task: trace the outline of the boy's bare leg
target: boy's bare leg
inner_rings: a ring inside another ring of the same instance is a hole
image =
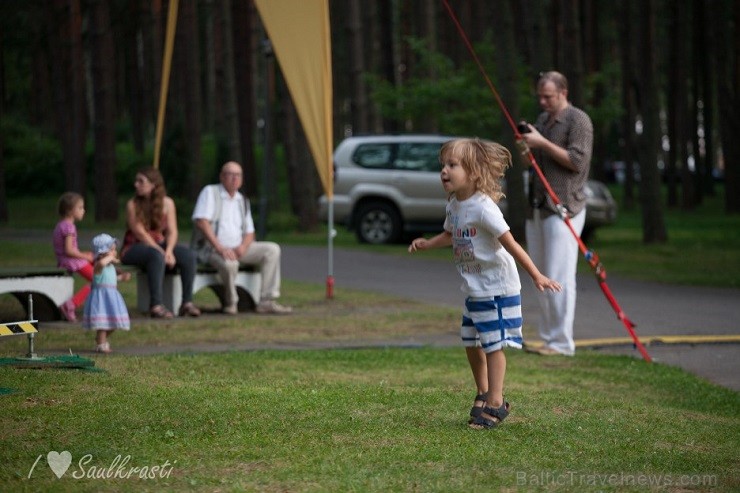
[[[487,397],[487,407],[500,408],[504,402],[503,393],[504,381],[506,369],[506,359],[503,350],[498,350],[486,355],[487,370],[488,376],[488,387],[489,391]]]
[[[489,373],[486,356],[481,347],[465,347],[466,354],[473,376],[477,389],[477,394],[479,395],[488,393],[489,387]],[[483,406],[483,401],[475,401],[474,406],[479,407]]]

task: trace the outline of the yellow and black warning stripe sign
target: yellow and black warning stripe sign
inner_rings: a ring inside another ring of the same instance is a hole
[[[30,333],[34,333],[38,332],[37,328],[38,322],[36,321],[21,321],[23,322],[5,323],[0,323],[0,336],[18,335]]]

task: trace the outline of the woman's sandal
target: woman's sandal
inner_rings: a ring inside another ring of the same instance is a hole
[[[486,404],[487,394],[483,393],[484,394],[479,394],[475,396],[474,403],[470,410],[468,424],[472,424],[476,418],[480,416]],[[475,405],[479,402],[483,402],[481,406]]]
[[[197,317],[201,315],[201,311],[191,302],[187,302],[180,307],[179,312],[179,316],[186,316]]]
[[[479,416],[473,419],[472,423],[469,424],[469,427],[477,430],[494,428],[500,424],[509,414],[510,405],[508,402],[504,402],[499,408],[494,408],[485,406]]]
[[[153,318],[166,319],[170,319],[174,317],[173,313],[168,310],[162,305],[156,305],[150,308],[150,317]]]

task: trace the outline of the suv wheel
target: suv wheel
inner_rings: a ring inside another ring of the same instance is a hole
[[[356,236],[360,242],[374,244],[384,244],[398,242],[401,236],[402,228],[400,216],[393,206],[382,202],[370,202],[361,206],[358,210],[356,217]]]

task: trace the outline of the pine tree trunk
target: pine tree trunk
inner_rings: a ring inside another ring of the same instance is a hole
[[[395,44],[396,38],[395,31],[396,27],[395,22],[394,8],[395,2],[389,1],[381,1],[378,8],[379,38],[379,60],[381,64],[380,72],[385,79],[394,86],[397,85],[396,74],[396,55]],[[394,133],[401,129],[395,120],[384,118],[382,127],[389,133]]]
[[[602,42],[601,18],[596,0],[585,0],[583,4],[584,57],[585,71],[588,77],[601,74],[602,70],[602,57],[605,52],[604,47],[607,43]],[[594,138],[591,170],[589,175],[596,180],[605,181],[606,175],[604,164],[607,160],[607,144],[611,138],[610,133],[613,122],[594,118]],[[602,106],[607,92],[605,81],[598,77],[588,105],[593,108],[598,108]]]
[[[87,135],[87,109],[85,97],[85,83],[82,42],[82,20],[79,0],[55,0],[48,8],[48,18],[52,81],[56,82],[52,85],[58,135],[61,142],[64,160],[65,184],[67,190],[75,191],[84,195],[86,191],[85,159],[84,148]]]
[[[318,223],[318,200],[319,192],[318,175],[295,107],[290,97],[283,97],[282,102],[284,140],[291,211],[298,217],[298,228],[302,233],[315,229]],[[287,95],[287,88],[284,89]]]
[[[638,21],[637,43],[638,51],[641,55],[638,64],[638,109],[642,117],[643,131],[638,137],[638,149],[641,173],[640,194],[644,243],[665,243],[668,239],[661,205],[659,172],[657,166],[657,149],[660,142],[659,99],[657,81],[655,23],[656,15],[655,8],[656,0],[645,0],[642,4],[643,12]]]
[[[8,211],[6,187],[4,159],[4,141],[3,132],[0,132],[0,223],[7,223],[8,219]],[[4,48],[3,43],[4,35],[3,24],[0,22],[0,121],[2,121],[4,113],[5,78],[4,61]]]
[[[176,35],[176,47],[175,52],[180,54],[175,56],[178,63],[183,82],[180,87],[183,93],[185,162],[176,164],[180,167],[179,172],[187,174],[185,194],[191,199],[195,199],[203,185],[202,181],[201,162],[201,121],[202,115],[198,31],[197,24],[196,0],[181,0],[179,8],[179,20]]]
[[[145,34],[145,43],[144,56],[146,61],[145,65],[148,69],[148,74],[145,85],[148,89],[149,97],[149,116],[152,130],[156,129],[161,85],[166,19],[166,14],[163,15],[163,11],[162,0],[151,0],[149,12],[149,22]],[[148,0],[141,0],[145,2]]]
[[[636,143],[634,130],[635,126],[635,77],[633,65],[633,50],[634,46],[633,37],[632,20],[633,0],[624,0],[619,6],[619,35],[621,39],[620,48],[622,99],[624,111],[621,122],[621,132],[623,139],[621,150],[621,157],[624,163],[625,176],[622,206],[629,210],[633,208],[635,203],[634,190],[634,168]]]
[[[212,132],[215,130],[216,114],[216,67],[215,20],[214,10],[215,10],[214,0],[203,0],[202,15],[204,50],[204,80],[205,84],[204,93],[204,109],[205,113],[204,120],[205,132]]]
[[[220,0],[223,41],[223,59],[224,87],[224,101],[225,133],[228,151],[227,159],[242,163],[243,159],[239,133],[238,109],[235,82],[233,36],[231,0]],[[193,56],[198,56],[197,50]]]
[[[256,195],[257,187],[257,169],[254,154],[255,105],[254,100],[254,86],[252,78],[253,72],[252,68],[255,62],[255,43],[252,25],[255,17],[253,3],[240,0],[232,2],[233,49],[234,63],[234,75],[236,83],[236,96],[238,107],[238,128],[244,176],[244,188],[248,195]]]
[[[135,150],[139,153],[143,153],[144,149],[145,129],[144,106],[144,92],[142,72],[139,62],[140,45],[139,36],[142,16],[144,12],[140,8],[141,4],[140,0],[129,0],[129,11],[133,14],[125,19],[125,59],[128,105],[131,123],[132,138]]]
[[[740,87],[740,30],[740,0],[725,0],[714,5],[719,7],[715,19],[721,20],[717,24],[717,34],[718,40],[717,47],[719,124],[725,168],[725,211],[729,213],[740,213],[740,138],[740,114],[737,110],[740,106],[740,96],[738,92]]]
[[[96,221],[115,221],[118,217],[117,190],[115,176],[115,103],[113,34],[110,22],[109,3],[105,0],[87,0],[90,8],[90,16],[91,56],[94,110],[94,137],[95,149],[94,153],[95,199],[96,206],[95,213]]]
[[[715,96],[716,72],[716,56],[706,56],[715,52],[714,14],[709,4],[709,0],[699,0],[698,13],[701,17],[700,27],[701,45],[699,58],[701,65],[700,70],[702,91],[700,96],[703,102],[703,116],[705,156],[704,193],[710,196],[715,196],[714,179],[714,171],[716,166],[715,133],[715,118],[716,100]]]
[[[496,64],[500,95],[511,115],[520,115],[517,93],[519,59],[515,44],[515,31],[513,15],[510,0],[500,3],[497,12],[497,28],[494,33],[494,41],[499,63]],[[525,235],[526,205],[523,174],[524,170],[522,159],[515,144],[513,130],[504,115],[503,111],[499,111],[501,124],[501,143],[507,147],[512,153],[513,166],[506,174],[507,189],[506,194],[508,207],[507,212],[507,220],[513,235],[519,241],[524,241]]]
[[[365,38],[361,18],[361,7],[360,0],[349,0],[349,13],[347,20],[348,44],[350,48],[349,63],[349,76],[352,96],[350,106],[350,115],[353,134],[368,133],[369,127],[367,88],[364,79],[366,70],[363,43]]]
[[[585,99],[584,94],[584,63],[581,39],[580,14],[579,0],[560,0],[563,26],[562,43],[558,43],[564,51],[559,55],[562,62],[561,70],[568,79],[568,96],[570,101],[579,108],[584,108]]]
[[[683,61],[685,55],[683,39],[686,34],[682,27],[682,2],[673,2],[673,7],[669,13],[669,27],[668,31],[671,35],[668,64],[669,70],[667,97],[667,119],[668,135],[670,146],[666,160],[665,173],[667,184],[667,204],[670,209],[678,206],[678,175],[683,172],[683,163],[685,163],[685,137],[684,124],[686,120],[686,79],[687,75]]]

